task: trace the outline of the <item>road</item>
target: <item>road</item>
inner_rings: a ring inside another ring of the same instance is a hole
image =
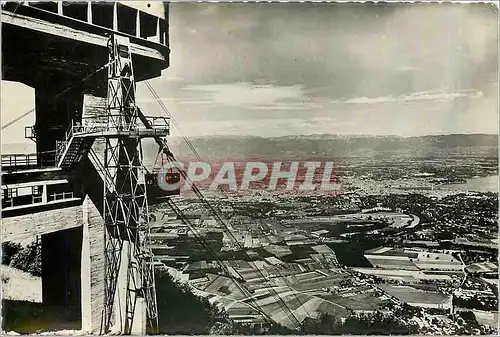
[[[413,219],[411,223],[407,228],[408,229],[415,228],[420,222],[420,218],[417,216],[413,214],[411,214],[409,215],[413,217]]]

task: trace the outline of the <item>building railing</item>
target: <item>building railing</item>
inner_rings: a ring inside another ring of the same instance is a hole
[[[62,201],[75,198],[73,191],[65,192],[53,193],[46,195],[46,201],[44,201],[44,197],[42,194],[38,194],[16,195],[11,193],[8,197],[5,189],[2,195],[2,208],[18,207],[19,206],[38,205],[58,201]]]
[[[3,171],[8,172],[16,171],[18,170],[33,169],[52,168],[56,166],[56,155],[57,151],[52,150],[43,152],[22,154],[9,154],[1,155],[1,166]]]
[[[38,167],[38,157],[36,153],[32,154],[10,154],[1,156],[1,164],[2,168],[21,167]]]
[[[15,189],[4,190],[2,196],[2,206],[3,208],[39,204],[43,203],[43,196],[40,194],[32,194],[18,195],[16,187]]]
[[[25,154],[11,154],[1,155],[1,165],[3,170],[6,171],[20,170],[24,169],[45,168],[55,167],[55,151],[48,151],[46,152],[33,153]]]
[[[74,198],[74,193],[72,192],[62,192],[60,193],[53,193],[48,195],[48,199],[49,203],[51,201],[61,200],[70,199]]]

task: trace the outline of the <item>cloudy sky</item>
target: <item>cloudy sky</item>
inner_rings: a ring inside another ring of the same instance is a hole
[[[492,4],[320,4],[316,3],[246,4],[225,4],[173,3],[170,8],[171,67],[151,82],[186,135],[246,135],[277,136],[293,134],[392,134],[406,136],[429,134],[468,133],[497,133],[498,123],[497,48],[498,12]],[[144,85],[138,84],[140,104],[150,115],[162,112]]]
[[[496,9],[493,5],[440,4],[299,4],[191,4],[173,3],[170,10],[171,34],[171,66],[162,77],[152,82],[181,126],[183,132],[190,135],[227,134],[272,136],[316,133],[413,135],[451,133],[497,133],[497,40],[498,18]],[[145,101],[152,97],[147,90],[140,90]],[[144,102],[150,110],[158,109],[155,105]]]

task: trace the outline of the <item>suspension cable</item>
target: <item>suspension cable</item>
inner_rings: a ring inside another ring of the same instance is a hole
[[[155,90],[149,82],[150,81],[146,80],[145,83],[148,88],[157,102],[164,111],[169,117],[172,122],[181,135],[181,136],[195,155],[199,161],[203,161],[201,157],[194,146],[188,138],[189,137],[185,136],[175,119],[170,112],[156,92]]]
[[[198,241],[209,254],[212,258],[219,266],[222,272],[236,285],[239,290],[243,295],[247,295],[248,291],[241,285],[239,281],[234,278],[229,271],[228,267],[224,263],[217,255],[217,254],[210,246],[206,241],[198,232],[194,227],[190,221],[184,214],[171,198],[167,198],[166,202],[170,207],[176,214],[180,219],[189,229],[194,235],[196,240]],[[269,322],[273,321],[265,312],[255,299],[252,299],[253,305],[249,303],[245,303],[250,307],[258,312]],[[156,159],[155,166],[158,161],[159,156],[161,155],[161,160],[163,165],[163,159],[162,150],[161,147]],[[168,155],[166,159],[169,162],[174,160],[172,153],[169,157]],[[163,146],[167,146],[164,143]]]
[[[231,275],[227,267],[224,263],[210,247],[206,240],[201,236],[199,234],[187,217],[185,216],[179,208],[173,201],[171,198],[167,198],[167,202],[169,205],[180,218],[183,223],[192,231],[195,237],[202,245],[206,251],[210,254],[214,261],[218,264],[221,269],[228,277],[237,287],[244,296],[249,291],[244,289],[239,281],[235,279]],[[259,304],[254,300],[254,305],[248,304],[250,307],[258,312],[268,321],[272,321],[272,319],[267,315]]]
[[[3,130],[20,120],[27,116],[36,110],[35,109],[34,107],[23,114],[15,118],[4,125],[3,124],[1,130]]]
[[[203,195],[199,188],[191,181],[191,188],[198,198],[212,214],[219,225],[221,225],[230,237],[231,241],[238,246],[239,250],[243,252],[243,253],[249,261],[251,258],[243,246],[236,238],[232,232],[222,219],[219,213],[216,209]],[[275,298],[277,298],[280,306],[282,310],[288,312],[289,317],[293,317],[297,328],[300,327],[300,322],[286,303],[276,290],[272,287],[268,288],[272,293],[271,295]],[[264,274],[262,270],[258,266],[254,264],[256,270],[260,277],[264,279],[269,280]],[[186,181],[190,180],[185,170],[179,169],[182,176]],[[172,159],[176,160],[175,158],[172,154]],[[297,297],[294,292],[295,297]]]
[[[219,214],[215,208],[206,200],[201,192],[196,185],[191,182],[191,188],[195,193],[199,200],[201,200],[210,211],[220,225],[222,225],[230,236],[232,240],[244,253],[249,260],[251,258],[234,236],[230,230],[221,218]],[[172,115],[165,106],[152,86],[146,80],[146,83],[151,92],[162,108],[172,120],[177,129],[180,129]],[[293,317],[298,327],[300,326],[300,322],[298,320],[284,301],[275,290],[271,288],[275,298],[277,297],[280,304],[281,308],[285,307],[288,311],[289,315]],[[199,160],[202,161],[200,156],[192,144],[187,137],[183,136],[183,137]],[[267,278],[260,269],[255,264],[255,268],[262,278],[267,279]],[[184,170],[180,170],[181,174],[187,182],[189,178]],[[294,294],[297,299],[302,307],[303,305],[298,297]],[[172,158],[174,159],[173,153]]]
[[[246,256],[248,260],[250,257],[241,244],[237,240],[222,219],[217,211],[203,195],[196,185],[190,181],[192,190],[193,190],[200,201],[202,201],[215,218],[218,223],[223,227],[230,236],[232,240]],[[288,315],[294,318],[297,328],[300,326],[300,323],[291,310],[284,301],[278,293],[271,287],[270,289],[273,294],[271,294],[274,298],[278,298],[278,302],[283,311],[288,311]],[[268,279],[260,269],[257,265],[254,265],[256,270],[260,276],[264,279]],[[187,174],[184,170],[179,170],[181,174],[186,181],[190,180]],[[164,104],[160,104],[167,114],[171,116],[170,112],[166,108]],[[152,87],[150,88],[154,91],[154,95],[157,100],[162,103],[158,96]],[[195,153],[201,162],[201,158],[193,147]],[[168,151],[171,155],[172,159],[176,160],[172,153]],[[165,143],[164,146],[168,146]]]
[[[19,121],[20,120],[27,116],[36,110],[36,108],[32,108],[26,112],[3,125],[2,124],[1,130],[3,130]],[[92,73],[88,75],[81,80],[83,82],[87,80],[110,65],[110,61]],[[54,96],[52,99],[58,98],[60,96],[77,86],[79,84],[75,84],[68,87]],[[101,83],[102,85],[102,80]]]
[[[218,212],[204,196],[196,185],[191,182],[191,188],[201,202],[202,201],[214,217],[217,222],[224,228],[232,240],[246,256],[249,260],[250,257],[222,219]],[[163,110],[170,118],[181,134],[182,132],[176,122],[169,110],[165,106],[156,92],[147,79],[146,81],[146,85]],[[300,326],[300,322],[286,303],[272,286],[270,289],[273,293],[273,297],[277,298],[281,308],[287,308],[285,309],[294,320],[298,329]],[[201,157],[187,137],[183,135],[182,136],[200,162],[202,161]],[[185,170],[179,168],[179,171],[186,181],[190,180]],[[255,264],[255,269],[263,279],[267,279],[263,272]],[[303,305],[294,292],[292,292],[298,300],[301,306],[303,307]],[[176,159],[171,153],[172,159]]]

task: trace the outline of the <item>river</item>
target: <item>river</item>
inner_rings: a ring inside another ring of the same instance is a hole
[[[450,190],[464,192],[493,192],[498,193],[499,187],[499,180],[498,175],[493,175],[495,176],[479,177],[468,179],[466,183],[450,184],[444,185],[440,185],[439,188],[441,190]]]

